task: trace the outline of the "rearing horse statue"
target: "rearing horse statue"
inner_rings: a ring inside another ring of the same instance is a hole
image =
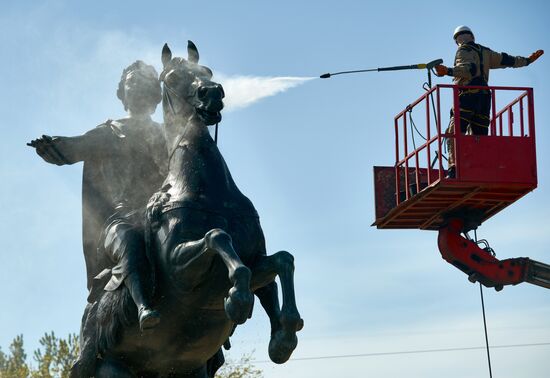
[[[223,360],[221,348],[228,340],[236,325],[244,323],[251,314],[255,293],[268,315],[271,323],[270,358],[278,364],[287,361],[297,344],[296,332],[304,326],[296,306],[293,281],[294,265],[292,255],[284,250],[268,256],[258,215],[252,203],[237,187],[222,156],[207,127],[220,121],[224,94],[222,86],[212,81],[212,71],[198,64],[199,54],[195,45],[188,41],[188,59],[174,57],[166,44],[162,51],[162,71],[164,124],[169,152],[169,172],[161,191],[151,199],[148,209],[148,255],[154,264],[156,273],[155,306],[161,314],[161,322],[144,337],[141,333],[134,314],[129,314],[130,303],[124,290],[105,294],[99,301],[97,315],[100,358],[97,362],[96,376],[161,377],[169,376],[203,378],[212,377]],[[281,281],[283,304],[279,305],[276,275]]]

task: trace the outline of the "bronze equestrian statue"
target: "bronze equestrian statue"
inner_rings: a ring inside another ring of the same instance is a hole
[[[199,56],[196,46],[188,41],[188,59],[173,57],[167,45],[162,50],[163,71],[160,76],[163,86],[164,131],[168,155],[168,171],[161,188],[149,201],[142,230],[146,256],[154,268],[152,306],[155,316],[160,314],[160,320],[147,330],[140,329],[138,310],[127,285],[121,285],[117,290],[109,291],[102,290],[97,297],[92,296],[83,319],[83,332],[88,343],[73,371],[73,376],[118,377],[212,377],[223,362],[222,345],[226,344],[236,325],[244,323],[251,314],[254,294],[258,297],[271,321],[270,359],[279,364],[287,361],[297,344],[296,332],[304,326],[296,307],[293,280],[293,256],[284,250],[268,256],[258,215],[250,200],[239,191],[222,156],[208,130],[208,126],[220,122],[224,94],[222,86],[211,80],[212,72],[206,67],[198,64]],[[283,303],[281,308],[278,298],[278,289],[274,280],[277,275],[281,279]],[[99,244],[105,244],[105,231]]]

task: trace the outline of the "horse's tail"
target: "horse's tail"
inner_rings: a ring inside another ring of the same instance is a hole
[[[83,315],[79,338],[79,351],[76,359],[71,367],[69,375],[70,378],[74,378],[91,377],[95,375],[97,356],[98,356],[97,333],[97,312],[98,302],[95,302],[87,304]]]
[[[111,291],[105,291],[98,303],[96,319],[98,350],[100,354],[114,347],[121,339],[123,329],[137,323],[137,309],[135,304],[130,295],[129,291],[125,285],[121,285],[117,290]]]
[[[124,284],[120,288],[114,291],[104,291],[101,295],[97,296],[95,302],[87,304],[82,320],[79,345],[80,347],[79,354],[73,364],[70,371],[70,378],[93,377],[96,371],[96,364],[97,358],[113,347],[120,341],[123,329],[137,323],[137,310],[128,290]]]

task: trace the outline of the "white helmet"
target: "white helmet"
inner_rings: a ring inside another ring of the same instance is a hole
[[[454,30],[453,39],[457,40],[456,39],[459,35],[466,34],[471,34],[473,37],[473,33],[469,27],[464,25],[460,25],[462,26],[459,26]]]

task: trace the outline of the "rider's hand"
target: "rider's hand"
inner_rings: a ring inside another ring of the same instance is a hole
[[[447,66],[442,65],[436,65],[434,68],[436,72],[436,75],[440,77],[447,75],[449,71]]]
[[[537,51],[533,53],[528,57],[529,63],[530,64],[537,60],[538,58],[544,54],[544,51],[542,50],[537,50]]]
[[[64,163],[57,152],[53,143],[53,138],[44,134],[42,137],[34,140],[27,144],[28,145],[35,148],[37,154],[45,161],[51,164],[63,165]]]

